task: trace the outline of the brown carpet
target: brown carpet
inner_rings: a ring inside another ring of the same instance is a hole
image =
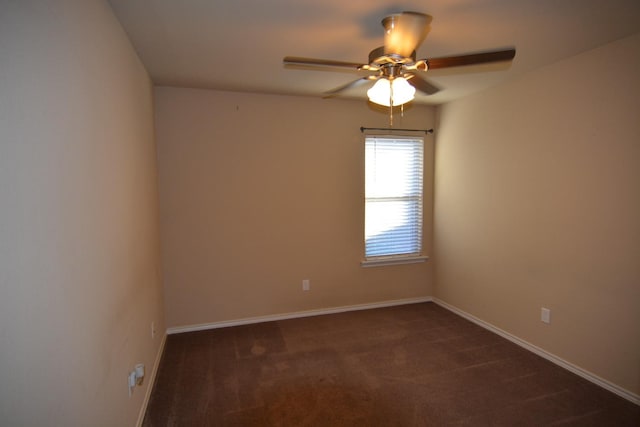
[[[640,407],[601,388],[432,303],[393,307],[249,325],[169,336],[144,421],[144,426],[438,426],[450,425],[473,426],[640,426]]]

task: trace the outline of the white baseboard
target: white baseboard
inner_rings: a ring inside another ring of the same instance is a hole
[[[433,297],[433,302],[454,313],[482,327],[501,336],[514,343],[554,363],[567,370],[584,378],[589,381],[630,401],[640,406],[640,396],[598,376],[575,365],[557,356],[542,349],[507,332],[466,312],[443,301]]]
[[[225,321],[201,324],[167,328],[167,334],[172,334],[197,331],[235,326],[258,323],[283,320],[297,318],[331,314],[353,311],[380,308],[416,303],[431,302],[433,297],[419,297],[406,299],[390,300],[379,302],[329,308],[309,310],[297,312],[269,315]]]
[[[143,422],[149,401],[157,375],[159,366],[163,353],[166,341],[167,335],[168,334],[164,334],[158,350],[151,374],[148,376],[149,380],[145,393],[145,394],[136,425],[137,427],[141,427]]]

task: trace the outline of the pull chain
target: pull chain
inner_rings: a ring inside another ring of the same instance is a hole
[[[390,103],[389,101],[390,107],[390,127],[393,127],[393,82],[392,80],[389,80],[390,90]]]

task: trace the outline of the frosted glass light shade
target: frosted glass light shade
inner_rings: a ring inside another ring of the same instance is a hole
[[[379,79],[367,92],[370,101],[385,106],[391,106],[391,101],[394,106],[398,106],[413,100],[415,95],[415,88],[409,84],[405,78],[401,77],[397,77],[391,81],[385,78]]]
[[[397,106],[409,102],[414,99],[415,94],[416,90],[413,86],[409,84],[405,78],[401,77],[395,78],[392,82],[392,93],[393,105]]]

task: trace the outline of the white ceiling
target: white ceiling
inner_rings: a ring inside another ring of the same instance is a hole
[[[379,0],[109,0],[155,84],[249,92],[322,96],[323,92],[358,78],[357,72],[314,71],[285,68],[282,63],[283,56],[298,56],[366,63],[369,51],[383,44],[382,18],[391,13],[408,10],[433,15],[431,31],[417,53],[418,58],[439,57],[503,47],[516,46],[517,54],[511,66],[478,66],[429,71],[423,76],[443,89],[437,95],[417,97],[419,102],[437,104],[453,100],[522,74],[640,31],[640,0],[444,0],[391,2]],[[347,97],[365,98],[367,85],[345,93]]]

